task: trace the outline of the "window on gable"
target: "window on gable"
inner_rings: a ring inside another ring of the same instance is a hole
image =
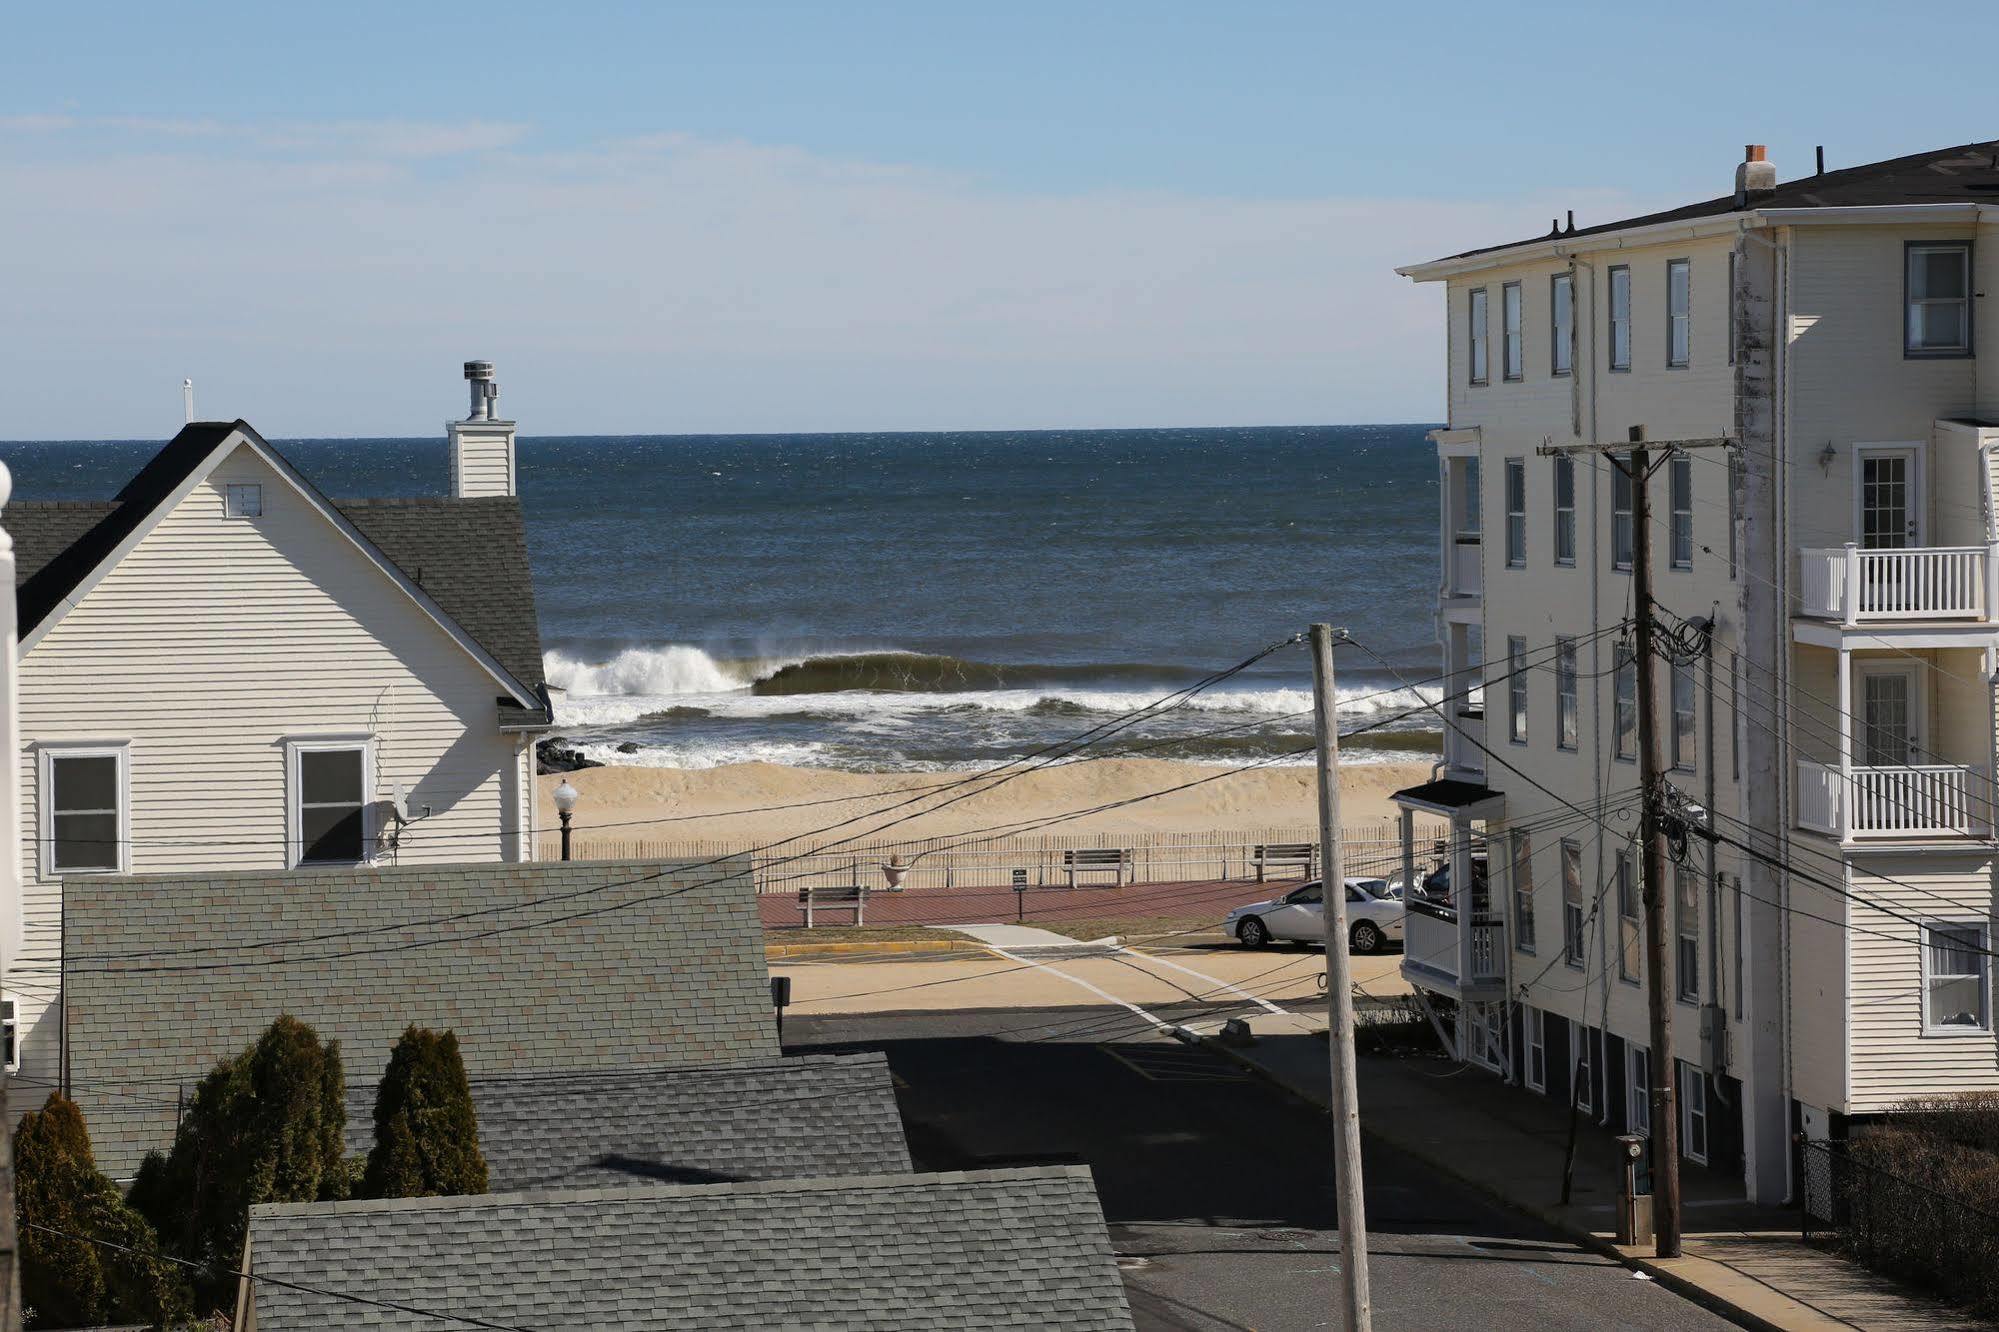
[[[1523,459],[1513,458],[1504,461],[1506,505],[1505,554],[1507,567],[1524,567],[1526,560],[1526,516],[1525,463]]]
[[[1522,379],[1524,371],[1524,356],[1522,318],[1522,291],[1520,282],[1509,282],[1502,285],[1503,377],[1510,382]]]
[[[1609,299],[1608,344],[1609,366],[1612,371],[1628,371],[1631,366],[1631,280],[1629,267],[1618,266],[1608,269]]]
[[[1675,368],[1686,367],[1690,362],[1690,261],[1685,259],[1669,261],[1667,267],[1668,365]]]
[[[1476,386],[1488,383],[1488,293],[1483,287],[1469,292],[1469,381]]]
[[[123,750],[106,748],[80,748],[44,750],[43,779],[47,814],[44,835],[48,849],[45,873],[118,872],[125,868]]]
[[[292,813],[296,863],[357,863],[366,858],[367,747],[363,744],[317,743],[292,744]]]
[[[1910,244],[1906,249],[1906,293],[1905,354],[1912,356],[1968,356],[1972,351],[1970,242]]]
[[[230,483],[226,485],[225,516],[232,518],[259,518],[263,512],[261,483]]]
[[[1574,330],[1574,276],[1568,272],[1553,275],[1551,283],[1551,323],[1550,366],[1552,375],[1563,376],[1570,374],[1573,366]]]

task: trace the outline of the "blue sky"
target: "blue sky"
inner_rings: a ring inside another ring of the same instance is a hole
[[[1389,274],[1390,265],[1540,230],[1563,207],[1587,222],[1724,191],[1743,142],[1767,142],[1783,174],[1805,171],[1819,142],[1835,166],[1999,133],[1988,86],[1946,73],[1903,12],[1855,4],[1666,7],[1276,4],[1038,4],[40,5],[13,14],[0,72],[0,242],[11,256],[0,437],[159,435],[177,419],[180,377],[195,376],[203,414],[245,415],[269,434],[429,433],[458,404],[457,361],[498,360],[507,408],[532,432],[977,428],[1433,419],[1440,411],[1438,298]],[[1923,29],[1967,50],[1999,36],[1992,5],[1928,6]]]

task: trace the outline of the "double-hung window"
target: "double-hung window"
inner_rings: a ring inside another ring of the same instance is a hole
[[[45,745],[39,751],[42,869],[44,875],[98,872],[123,872],[129,869],[129,802],[128,753],[125,744]]]
[[[1585,964],[1585,909],[1583,891],[1581,847],[1574,841],[1565,839],[1561,845],[1563,908],[1563,949],[1565,964],[1580,970]]]
[[[1699,972],[1699,877],[1691,867],[1676,864],[1674,868],[1676,947],[1675,959],[1676,993],[1680,1001],[1697,1005],[1700,997]]]
[[[369,792],[372,785],[372,742],[366,737],[299,738],[287,742],[288,780],[288,850],[292,864],[356,864],[369,858]]]
[[[1531,841],[1528,833],[1515,831],[1511,834],[1512,848],[1511,878],[1514,903],[1514,924],[1515,946],[1518,951],[1531,954],[1535,951],[1536,938],[1534,912]]]
[[[1571,1019],[1569,1023],[1569,1043],[1573,1080],[1571,1099],[1576,1108],[1585,1112],[1593,1111],[1594,1067],[1593,1032],[1588,1026]]]
[[[1637,704],[1637,665],[1628,648],[1619,647],[1614,673],[1614,753],[1618,760],[1635,760],[1638,711]]]
[[[1614,462],[1610,465],[1612,497],[1611,551],[1614,571],[1630,571],[1633,566],[1634,544],[1634,492],[1632,478],[1623,467]]]
[[[1667,263],[1667,363],[1669,367],[1684,368],[1690,364],[1690,260],[1677,258]]]
[[[1469,383],[1476,385],[1488,383],[1488,294],[1486,288],[1477,288],[1469,292],[1468,301],[1469,323],[1468,355],[1469,363]]]
[[[1971,280],[1971,244],[1967,241],[1932,243],[1910,243],[1906,250],[1905,290],[1906,294],[1905,355],[1913,357],[1970,356],[1972,349]]]
[[[1502,284],[1502,371],[1504,380],[1515,381],[1522,379],[1524,370],[1524,357],[1522,319],[1522,286],[1518,281]]]
[[[1530,1006],[1523,1010],[1523,1024],[1526,1059],[1523,1073],[1525,1084],[1532,1091],[1545,1092],[1547,1085],[1547,1061],[1545,1027],[1546,1016],[1541,1010]]]
[[[1577,645],[1574,639],[1565,637],[1556,639],[1555,680],[1556,704],[1556,745],[1558,749],[1573,751],[1579,748],[1578,667]]]
[[[1550,361],[1551,375],[1566,376],[1572,372],[1574,341],[1574,275],[1566,272],[1553,275],[1551,280]]]
[[[1627,1123],[1629,1133],[1649,1137],[1651,1129],[1651,1112],[1649,1051],[1636,1045],[1627,1045],[1628,1080]]]
[[[1619,850],[1616,860],[1616,886],[1620,932],[1619,973],[1623,981],[1636,984],[1640,977],[1641,953],[1640,905],[1634,860],[1631,851]]]
[[[1504,462],[1506,510],[1506,566],[1513,568],[1525,567],[1527,542],[1525,459],[1511,458]]]
[[[1707,1165],[1709,1148],[1706,1078],[1701,1069],[1683,1060],[1677,1060],[1678,1105],[1680,1112],[1680,1150],[1683,1156],[1699,1164]]]
[[[1508,737],[1513,743],[1525,743],[1528,738],[1528,674],[1526,666],[1526,640],[1520,636],[1510,636],[1508,640],[1507,659]]]
[[[1632,330],[1631,275],[1628,266],[1615,266],[1608,270],[1609,299],[1608,348],[1609,368],[1613,371],[1628,371],[1631,367]]]
[[[1982,923],[1933,923],[1922,926],[1924,1030],[1935,1035],[1990,1031],[1989,962],[1988,930]]]
[[[1693,561],[1693,490],[1692,458],[1685,454],[1676,454],[1669,463],[1670,543],[1670,564],[1673,569],[1691,569]]]
[[[1553,457],[1554,519],[1554,563],[1561,566],[1573,566],[1576,561],[1576,470],[1574,458],[1566,454]]]
[[[1697,767],[1698,747],[1696,735],[1696,693],[1693,665],[1674,662],[1670,671],[1670,683],[1672,722],[1672,766],[1677,770],[1692,771]]]

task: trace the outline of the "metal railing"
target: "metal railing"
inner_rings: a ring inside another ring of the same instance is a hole
[[[1800,552],[1801,611],[1807,615],[1838,620],[1846,624],[1897,619],[1988,619],[1996,598],[1991,582],[1999,567],[1993,547],[1976,546],[1863,549],[1851,542],[1839,549],[1805,549]]]
[[[1986,822],[1982,812],[1990,798],[1982,769],[1965,765],[1917,765],[1858,767],[1843,777],[1839,766],[1800,759],[1798,763],[1798,824],[1840,838],[1982,835]]]
[[[1999,1213],[1857,1158],[1850,1142],[1806,1141],[1802,1145],[1801,1228],[1804,1239],[1841,1250],[1872,1269],[1916,1284],[1971,1306],[1989,1318],[1999,1311]]]

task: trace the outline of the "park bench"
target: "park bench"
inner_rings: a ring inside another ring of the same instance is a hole
[[[865,902],[869,890],[863,886],[802,887],[797,891],[806,929],[813,927],[815,910],[844,910],[853,912],[855,927],[864,925]]]
[[[1304,877],[1310,878],[1316,861],[1317,847],[1314,842],[1286,844],[1259,844],[1254,847],[1253,861],[1258,883],[1265,883],[1267,870],[1276,867],[1300,867]]]
[[[1132,860],[1129,849],[1105,848],[1069,850],[1064,852],[1064,866],[1068,874],[1070,888],[1077,887],[1077,874],[1088,872],[1109,872],[1114,874],[1119,885],[1124,883],[1127,869]]]

